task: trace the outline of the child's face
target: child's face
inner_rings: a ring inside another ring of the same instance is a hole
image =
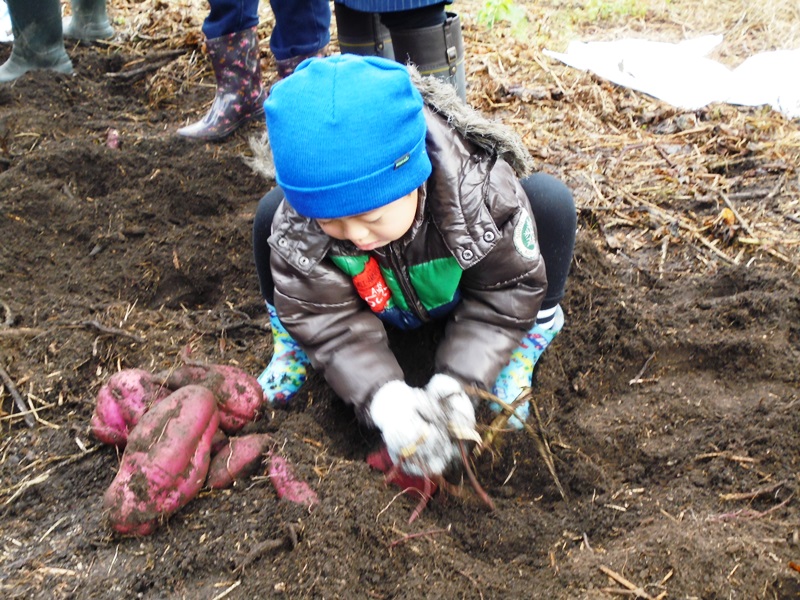
[[[416,189],[409,194],[384,206],[369,212],[353,216],[334,219],[316,219],[319,225],[327,235],[339,240],[349,240],[361,250],[368,251],[384,246],[402,237],[410,228],[416,215],[418,198]]]

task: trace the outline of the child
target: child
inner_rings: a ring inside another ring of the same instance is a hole
[[[303,61],[293,76],[275,85],[264,105],[278,186],[261,200],[254,223],[254,251],[261,289],[268,306],[275,339],[273,359],[259,379],[271,403],[285,403],[303,382],[308,364],[321,371],[335,392],[354,407],[361,421],[380,429],[391,459],[411,475],[440,475],[459,454],[455,437],[474,437],[475,411],[462,385],[478,385],[510,403],[530,383],[535,362],[563,325],[562,299],[574,243],[576,216],[571,194],[563,184],[542,173],[518,180],[531,160],[516,137],[463,104],[451,87],[432,78],[411,77],[406,67],[382,58],[344,55]],[[387,341],[386,326],[409,329],[443,317],[448,319],[445,335],[436,352],[435,374],[425,388],[409,387]],[[518,415],[526,418],[527,406]]]

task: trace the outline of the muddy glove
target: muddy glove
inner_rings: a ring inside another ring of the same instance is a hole
[[[438,397],[423,389],[410,387],[402,381],[396,380],[383,385],[374,396],[369,411],[371,419],[381,431],[390,457],[394,464],[400,464],[403,471],[413,475],[428,476],[441,474],[459,453],[458,449],[450,438],[443,406]]]
[[[469,440],[481,444],[481,439],[475,428],[476,424],[475,414],[473,405],[460,383],[454,378],[444,374],[435,374],[424,389],[432,399],[439,403],[445,416],[448,432],[452,440]]]

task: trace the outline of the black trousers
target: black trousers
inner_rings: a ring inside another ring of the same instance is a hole
[[[536,223],[541,254],[545,262],[548,285],[546,296],[541,308],[546,309],[554,307],[563,299],[573,253],[577,223],[577,216],[571,192],[561,181],[547,174],[537,173],[521,180],[521,184],[529,199]],[[255,262],[263,297],[269,304],[274,304],[274,284],[270,266],[271,250],[267,240],[270,235],[274,215],[285,194],[277,185],[260,200],[254,220],[253,241]]]

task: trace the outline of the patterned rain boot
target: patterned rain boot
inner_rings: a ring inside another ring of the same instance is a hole
[[[276,70],[280,79],[283,79],[292,74],[299,64],[308,58],[316,57],[321,58],[327,56],[327,45],[316,53],[308,55],[302,55],[280,60],[276,58]]]
[[[526,334],[520,345],[512,354],[509,364],[502,369],[492,389],[492,393],[507,404],[512,404],[524,389],[531,386],[534,367],[543,353],[563,327],[564,323],[564,316],[561,307],[557,306],[552,327],[548,330],[536,325]],[[510,417],[508,423],[517,430],[524,428],[523,421],[527,420],[530,408],[529,403],[525,403],[516,408],[515,415],[520,416],[522,420],[514,416]],[[499,413],[502,409],[497,403],[493,403],[489,406],[493,411]]]
[[[184,137],[210,141],[221,140],[249,121],[263,115],[263,105],[266,95],[262,85],[258,39],[255,27],[243,31],[207,40],[206,44],[217,82],[217,89],[213,104],[206,115],[199,121],[178,130],[177,134]]]
[[[73,73],[72,63],[64,48],[59,0],[40,0],[36,2],[29,0],[7,0],[14,39],[10,57],[0,68],[0,83],[10,82],[31,70],[46,69],[66,74]]]
[[[264,390],[265,397],[270,405],[286,405],[307,379],[307,370],[310,365],[310,361],[302,349],[286,330],[280,321],[274,306],[266,303],[273,335],[273,354],[270,363],[257,379]]]
[[[89,41],[113,38],[114,32],[107,15],[106,0],[71,0],[72,16],[63,19],[63,34],[65,38],[72,38]]]

